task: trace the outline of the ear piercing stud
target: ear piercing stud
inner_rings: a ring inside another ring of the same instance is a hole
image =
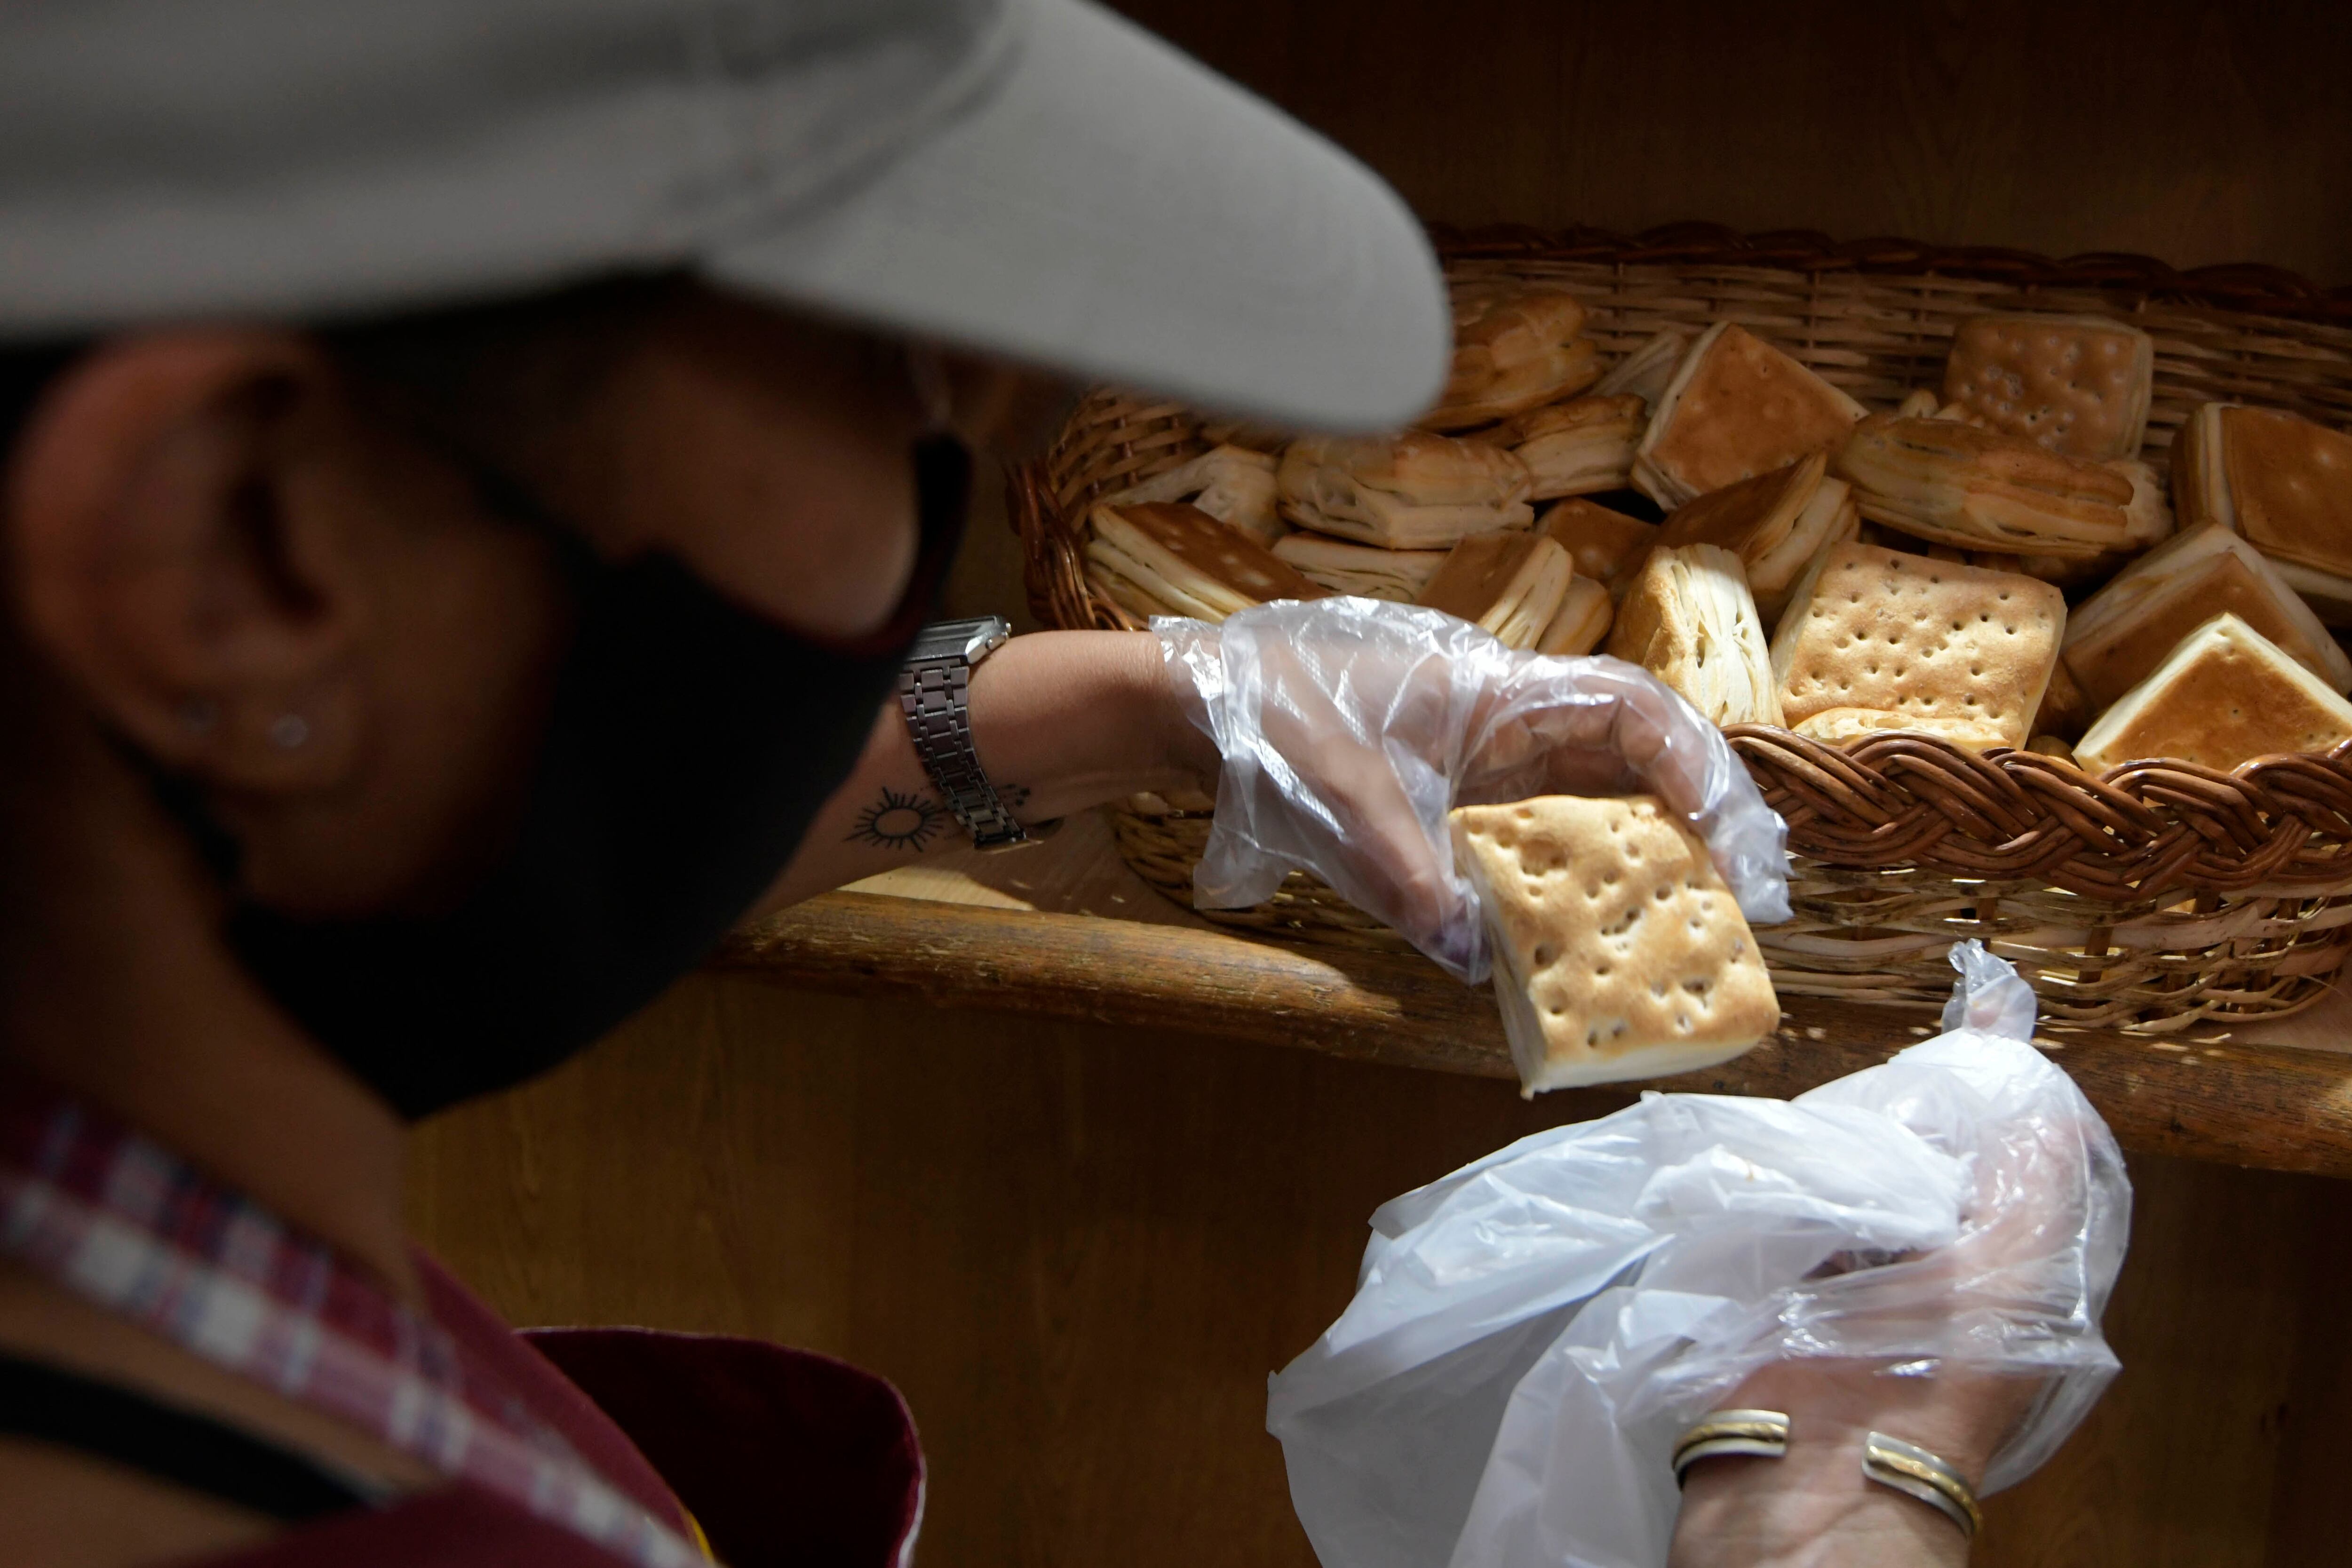
[[[267,733],[271,744],[281,750],[291,751],[303,745],[310,737],[310,726],[302,717],[289,712],[282,714],[273,721]]]

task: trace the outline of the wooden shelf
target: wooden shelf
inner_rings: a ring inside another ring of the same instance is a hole
[[[1024,1012],[1132,1026],[1170,1027],[1401,1066],[1508,1079],[1515,1076],[1491,992],[1464,986],[1418,958],[1312,949],[1252,938],[1206,922],[1160,898],[1115,860],[1102,827],[1088,818],[1047,848],[1014,856],[947,858],[802,903],[737,937],[716,965],[793,988],[917,997],[940,1006]],[[2036,1042],[2072,1074],[2126,1148],[2266,1169],[2352,1176],[2352,1053],[2221,1035],[2167,1037],[2054,1026]],[[1874,1064],[1936,1030],[1932,1013],[1793,998],[1777,1037],[1733,1062],[1696,1074],[1579,1096],[1600,1110],[1645,1088],[1785,1097]],[[2299,1026],[2302,1037],[2334,1040],[2342,1031],[2329,1022]]]

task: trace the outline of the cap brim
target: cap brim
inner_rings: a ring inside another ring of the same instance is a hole
[[[780,226],[734,237],[703,255],[701,271],[730,285],[1083,376],[1174,396],[1207,408],[1318,430],[1379,430],[1403,425],[1433,401],[1446,372],[1452,326],[1441,272],[1421,226],[1387,185],[1338,149],[1132,25],[1080,0],[1015,0],[1030,13],[1017,56],[998,83],[868,183]]]

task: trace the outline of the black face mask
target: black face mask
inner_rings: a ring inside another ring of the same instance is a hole
[[[505,853],[456,909],[436,917],[305,921],[239,900],[226,927],[234,951],[268,992],[328,1050],[407,1118],[520,1082],[564,1060],[628,1017],[704,957],[786,865],[816,812],[856,763],[931,601],[964,514],[971,465],[961,446],[940,437],[915,449],[923,559],[904,608],[886,631],[847,651],[809,642],[730,602],[666,555],[606,565],[572,545],[579,612],[516,831]],[[205,843],[234,887],[234,851],[182,781],[170,782],[166,802]],[[504,486],[485,485],[503,511],[530,510]]]

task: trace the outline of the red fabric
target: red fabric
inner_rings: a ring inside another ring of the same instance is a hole
[[[531,1415],[557,1432],[604,1479],[673,1529],[688,1529],[677,1500],[657,1469],[609,1416],[585,1394],[427,1254],[414,1251],[431,1314],[440,1327],[526,1403]]]
[[[729,1568],[893,1568],[920,1519],[924,1466],[910,1415],[889,1384],[834,1359],[748,1340],[619,1329],[512,1330],[430,1258],[416,1258],[433,1320],[614,1485],[659,1518],[685,1531],[682,1498]],[[204,1559],[202,1568],[387,1568],[427,1563],[450,1568],[614,1568],[622,1561],[565,1527],[536,1518],[495,1494],[462,1482],[415,1494],[383,1509],[352,1512],[289,1531],[256,1549]]]
[[[531,1514],[556,1521],[643,1568],[688,1568],[697,1554],[649,1468],[492,1316],[434,1269],[441,1312],[466,1333],[393,1298],[365,1269],[102,1112],[0,1065],[0,1253],[82,1298],[240,1375],[371,1434],[462,1483],[482,1488]],[[632,1489],[604,1476],[579,1448],[593,1448],[635,1480]],[[537,1414],[544,1405],[582,1440],[576,1446]],[[528,1396],[491,1369],[499,1363],[538,1391]]]
[[[620,1426],[675,1487],[728,1568],[890,1568],[919,1522],[924,1463],[910,1416],[898,1392],[884,1380],[833,1359],[751,1340],[625,1329],[534,1330],[526,1337]]]

